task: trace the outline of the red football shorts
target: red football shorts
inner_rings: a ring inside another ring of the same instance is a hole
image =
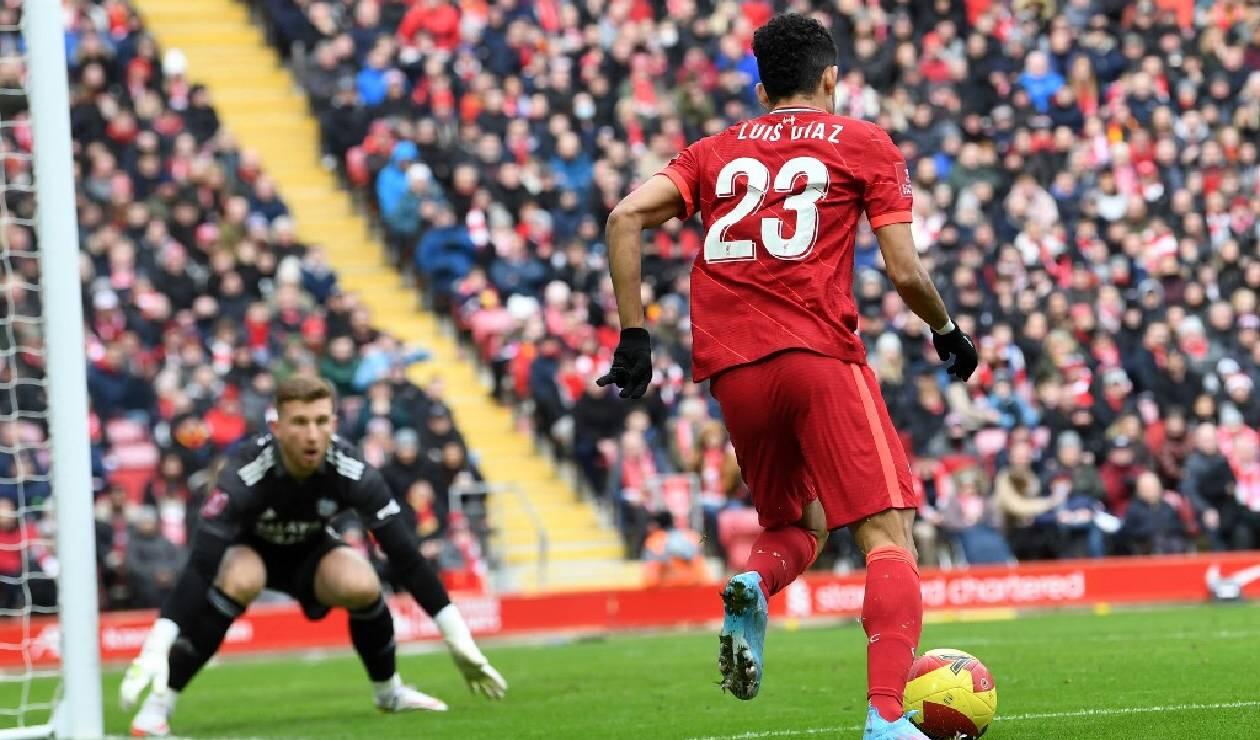
[[[764,529],[799,522],[806,503],[819,498],[825,511],[829,529],[847,525],[888,509],[913,509],[919,506],[907,459],[888,414],[875,375],[866,364],[854,364],[804,351],[789,351],[721,372],[712,382],[711,391],[720,404],[737,457]]]

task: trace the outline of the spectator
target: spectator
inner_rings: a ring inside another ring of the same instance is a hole
[[[1113,439],[1105,459],[1099,468],[1097,474],[1101,479],[1106,498],[1107,510],[1122,518],[1129,501],[1133,483],[1145,469],[1136,459],[1135,443],[1128,436],[1120,435]]]
[[[12,452],[6,452],[0,460],[0,499],[8,500],[25,515],[25,510],[41,510],[50,499],[51,493],[47,466],[41,464],[34,450],[18,447]]]
[[[464,593],[479,594],[484,593],[486,586],[486,564],[482,556],[481,537],[471,528],[469,523],[460,512],[452,512],[449,516],[449,535],[442,543],[438,559],[440,573],[444,583],[452,593]]]
[[[668,511],[660,511],[652,517],[651,526],[644,545],[645,575],[644,582],[646,586],[693,585],[705,581],[707,577],[700,539],[695,532],[676,526],[673,514]]]
[[[0,498],[0,608],[17,610],[27,606],[24,580],[28,570],[28,549],[38,536],[35,525],[19,516],[16,503],[8,498]]]
[[[1003,525],[1013,553],[1019,560],[1044,558],[1053,559],[1058,555],[1058,530],[1055,510],[1066,501],[1066,493],[1061,490],[1042,495],[1040,483],[1032,467],[1032,452],[1028,444],[1022,443],[1011,446],[1009,465],[996,476],[994,501],[1003,520]]]
[[[1234,493],[1236,481],[1228,462],[1220,452],[1216,427],[1208,422],[1197,426],[1194,434],[1195,448],[1186,461],[1182,484],[1181,493],[1192,504],[1213,549],[1217,550],[1224,549],[1229,535],[1239,523],[1239,508]]]
[[[618,457],[610,472],[608,479],[609,490],[606,498],[614,504],[622,531],[627,558],[640,559],[647,530],[649,501],[648,496],[649,481],[661,472],[661,467],[649,448],[641,432],[627,431],[622,436]]]
[[[1260,546],[1260,448],[1254,435],[1244,435],[1235,443],[1233,465],[1236,481],[1235,495],[1237,502],[1237,521],[1229,532],[1230,543],[1234,549],[1247,550]]]
[[[1162,429],[1162,438],[1154,453],[1156,469],[1166,487],[1177,483],[1182,480],[1185,463],[1192,450],[1192,442],[1188,433],[1185,415],[1180,409],[1173,409],[1165,418]]]
[[[423,478],[427,472],[425,459],[420,456],[419,434],[413,429],[404,427],[399,429],[394,435],[394,450],[389,462],[381,468],[382,475],[394,496],[401,501],[406,499],[413,484]]]
[[[1079,435],[1072,431],[1066,431],[1058,437],[1056,459],[1047,465],[1042,477],[1042,484],[1052,497],[1062,501],[1057,517],[1061,530],[1059,554],[1070,557],[1101,556],[1104,548],[1102,534],[1095,523],[1096,515],[1103,510],[1108,490],[1096,466],[1085,464]],[[1125,479],[1120,478],[1122,494]]]
[[[195,527],[198,510],[188,482],[189,477],[180,456],[168,451],[159,460],[157,475],[146,484],[143,499],[144,506],[152,508],[157,515],[158,529],[163,538],[179,548],[189,545],[189,536]]]
[[[700,429],[695,450],[684,458],[682,469],[697,475],[700,485],[698,497],[703,520],[705,542],[719,542],[717,525],[719,513],[730,505],[738,505],[737,493],[742,482],[739,476],[739,465],[727,433],[719,421],[707,420]]]
[[[940,525],[958,545],[967,564],[976,565],[1010,563],[1013,558],[1006,541],[995,526],[998,514],[993,497],[985,495],[982,489],[983,479],[979,470],[972,468],[961,471],[954,476],[954,491],[942,502],[938,499],[940,510]]]
[[[403,196],[409,190],[408,172],[418,156],[418,150],[414,142],[402,141],[395,144],[390,155],[389,165],[382,169],[377,176],[376,185],[377,205],[388,223],[389,216],[396,213],[403,200]]]
[[[129,534],[122,569],[126,574],[129,606],[133,608],[151,609],[160,606],[172,588],[181,564],[177,548],[160,533],[158,526],[158,516],[155,510],[148,506],[136,508],[134,516],[134,523]]]
[[[1176,509],[1169,503],[1159,476],[1152,472],[1144,472],[1137,478],[1134,498],[1126,510],[1121,535],[1126,544],[1129,553],[1141,555],[1160,554],[1176,554],[1186,551],[1187,541],[1184,525]]]
[[[354,393],[355,389],[353,380],[359,364],[354,341],[350,336],[339,336],[329,342],[327,354],[322,358],[319,365],[320,375],[331,382],[339,395],[350,395]]]
[[[131,512],[126,490],[117,485],[111,485],[102,499],[98,500],[96,515],[96,546],[106,608],[121,608],[127,604],[130,596],[127,583],[125,565],[130,529],[129,517]]]
[[[426,479],[416,479],[409,485],[403,500],[410,517],[414,519],[415,531],[423,555],[429,560],[437,560],[442,550],[442,537],[446,528],[447,508],[435,495],[432,484]]]
[[[428,477],[433,489],[438,511],[465,510],[467,522],[473,532],[483,540],[487,533],[488,513],[485,509],[487,493],[483,487],[484,479],[476,464],[468,459],[466,448],[460,441],[449,440],[440,447],[438,463]]]
[[[301,288],[312,297],[317,304],[322,305],[326,304],[331,296],[337,289],[337,276],[332,270],[328,263],[323,249],[316,247],[308,249],[302,262],[301,273]]]
[[[437,207],[432,227],[425,231],[416,248],[415,257],[415,266],[418,273],[424,280],[428,288],[434,292],[436,300],[448,301],[457,281],[466,276],[472,270],[474,246],[467,228],[456,223],[452,209],[447,205]]]

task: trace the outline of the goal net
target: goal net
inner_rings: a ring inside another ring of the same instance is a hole
[[[28,0],[0,4],[0,738],[102,736],[97,631],[95,559],[87,433],[87,410],[73,172],[62,9],[59,0]]]

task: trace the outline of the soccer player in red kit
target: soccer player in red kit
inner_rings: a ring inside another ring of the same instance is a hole
[[[802,15],[782,15],[757,30],[752,41],[761,79],[756,92],[769,113],[694,143],[621,202],[608,218],[607,235],[622,334],[610,371],[598,383],[619,385],[622,397],[638,398],[646,391],[653,369],[640,294],[640,231],[700,212],[706,233],[690,277],[695,382],[711,381],[763,528],[743,572],[730,580],[723,591],[725,616],[719,658],[724,687],[743,700],[755,697],[760,687],[768,600],[811,565],[831,529],[848,526],[867,560],[867,579],[862,618],[868,637],[868,710],[865,738],[883,740],[925,738],[901,712],[904,687],[921,632],[922,606],[911,528],[918,501],[907,462],[856,331],[858,316],[852,292],[854,239],[863,212],[877,235],[888,276],[909,307],[932,328],[936,351],[953,376],[965,381],[977,367],[976,347],[951,320],[916,251],[911,234],[912,189],[906,163],[888,135],[878,126],[832,113],[838,73],[833,39],[819,23]]]

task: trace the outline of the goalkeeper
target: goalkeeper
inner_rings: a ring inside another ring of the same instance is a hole
[[[474,692],[501,699],[508,685],[478,649],[462,617],[437,577],[421,558],[417,541],[379,473],[332,433],[336,423],[333,388],[323,379],[295,375],[278,386],[269,432],[246,442],[223,470],[204,505],[188,563],[162,608],[141,652],[126,673],[120,691],[123,708],[131,708],[149,684],[153,688],[131,724],[133,736],[166,736],[178,695],[218,650],[231,624],[265,587],[284,592],[298,600],[307,619],[322,620],[334,606],[348,609],[350,639],[373,684],[376,706],[383,711],[446,710],[444,702],[403,684],[396,671],[393,620],[372,565],[337,538],[327,523],[340,512],[351,508],[359,514],[420,606],[434,619],[458,667]]]

